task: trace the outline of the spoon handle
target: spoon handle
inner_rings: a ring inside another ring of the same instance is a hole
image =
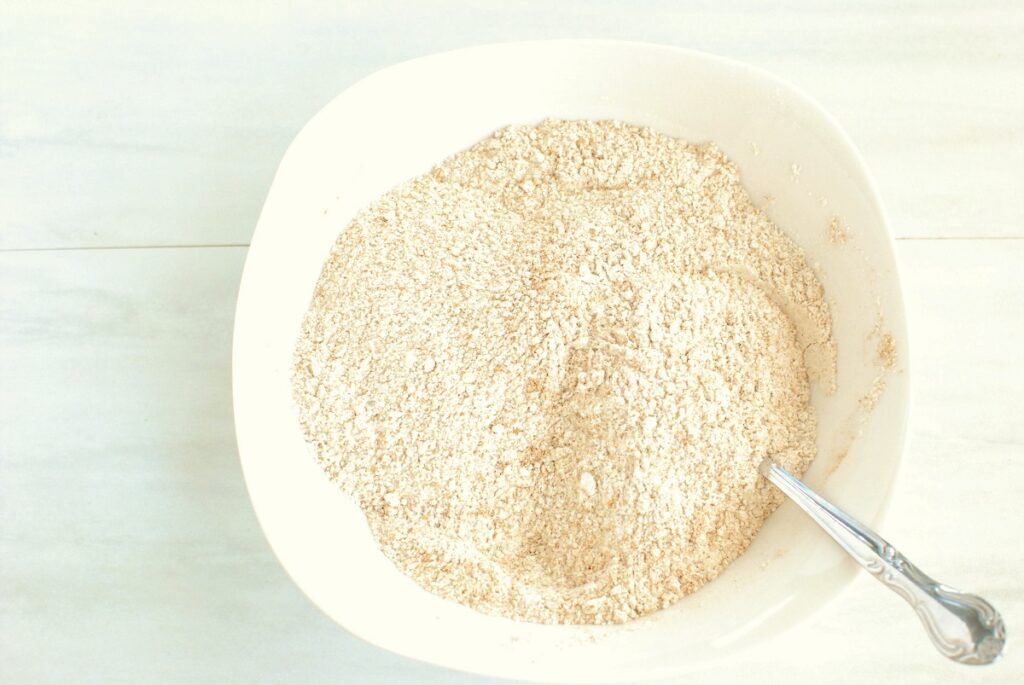
[[[915,566],[886,541],[869,528],[823,498],[770,458],[765,458],[760,465],[761,474],[791,499],[830,535],[866,570],[910,604],[917,614],[936,648],[945,656],[962,664],[979,665],[992,663],[1000,656],[1005,642],[1005,626],[998,612],[984,599],[938,583]]]

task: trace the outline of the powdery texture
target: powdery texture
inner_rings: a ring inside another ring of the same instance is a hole
[[[689,145],[646,129],[615,122],[547,121],[537,126],[507,128],[373,202],[342,231],[323,269],[297,345],[293,385],[303,428],[326,474],[359,503],[384,554],[427,590],[488,613],[544,623],[620,623],[667,606],[712,579],[743,551],[782,497],[756,472],[759,459],[772,453],[791,471],[802,474],[815,453],[815,415],[809,403],[809,367],[828,390],[834,382],[835,349],[822,288],[799,250],[746,196],[735,169],[713,145]]]

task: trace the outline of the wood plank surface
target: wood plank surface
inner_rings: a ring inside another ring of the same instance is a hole
[[[171,248],[0,253],[0,636],[0,682],[21,684],[142,682],[475,683],[483,680],[426,666],[372,648],[338,628],[309,604],[280,568],[261,535],[244,490],[235,449],[230,402],[230,341],[235,295],[245,252],[243,248]],[[883,533],[937,578],[983,593],[1000,607],[1013,633],[1024,621],[1024,589],[1020,583],[1024,446],[1024,368],[1018,360],[1024,334],[1024,240],[942,241],[902,241],[898,249],[911,308],[914,402],[912,436]],[[936,656],[907,607],[866,576],[814,618],[761,650],[700,677],[700,682],[732,682],[847,683],[1024,682],[1024,664],[1013,652],[993,669],[959,669]]]
[[[0,41],[0,248],[246,244],[279,160],[291,139],[318,109],[355,80],[397,61],[437,51],[490,42],[575,36],[649,41],[703,50],[758,65],[800,86],[836,117],[862,151],[882,193],[896,235],[910,237],[1024,236],[1024,87],[1024,5],[1012,2],[859,2],[826,4],[796,0],[765,3],[750,0],[704,3],[569,0],[502,3],[299,0],[286,6],[262,2],[125,3],[108,0],[80,3],[13,0],[4,4]]]

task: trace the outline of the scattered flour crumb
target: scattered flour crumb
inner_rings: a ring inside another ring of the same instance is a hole
[[[889,333],[886,333],[881,336],[878,346],[877,359],[886,370],[890,370],[894,368],[896,364],[896,348],[893,336]]]
[[[828,235],[829,239],[832,244],[844,244],[847,240],[847,233],[843,228],[838,217],[833,216],[829,222],[828,231]]]

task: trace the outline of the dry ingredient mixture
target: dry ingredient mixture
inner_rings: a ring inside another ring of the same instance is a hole
[[[293,381],[303,430],[326,474],[359,503],[384,554],[425,589],[491,614],[544,623],[621,623],[667,606],[714,578],[743,551],[782,498],[756,471],[761,457],[770,454],[801,475],[815,454],[816,421],[809,399],[810,381],[834,388],[835,349],[824,291],[798,248],[747,197],[736,169],[714,145],[695,145],[619,122],[555,121],[506,128],[375,201],[343,229],[324,267],[297,344]]]

